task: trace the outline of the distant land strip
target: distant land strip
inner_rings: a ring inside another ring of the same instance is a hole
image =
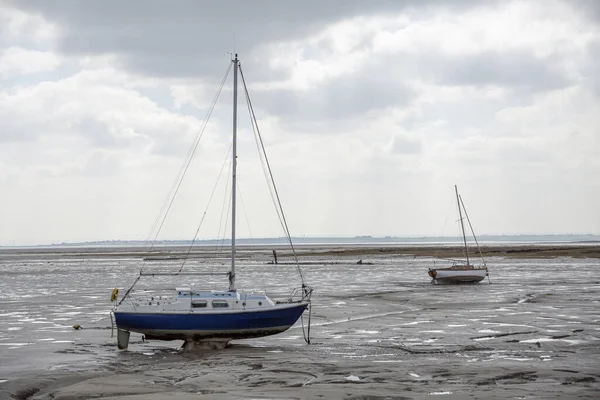
[[[301,245],[316,245],[353,244],[357,245],[398,244],[429,244],[434,245],[442,243],[462,243],[462,238],[454,236],[417,236],[413,237],[397,236],[379,236],[362,235],[351,237],[321,236],[308,236],[292,237],[293,243]],[[492,235],[488,234],[478,236],[479,244],[503,244],[526,243],[534,244],[549,243],[600,243],[600,235],[592,234],[548,234]],[[103,241],[71,242],[56,243],[51,246],[148,246],[150,242],[135,240],[105,240]],[[286,237],[270,237],[246,238],[242,237],[235,240],[239,245],[268,245],[287,244],[288,240]],[[228,238],[220,239],[198,239],[193,244],[201,246],[207,245],[220,246],[231,244]],[[156,240],[154,246],[188,246],[192,244],[192,240]],[[471,238],[466,239],[472,242]]]

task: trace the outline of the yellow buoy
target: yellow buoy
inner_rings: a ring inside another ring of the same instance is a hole
[[[78,324],[74,324],[73,327],[73,329],[77,330],[83,328]]]

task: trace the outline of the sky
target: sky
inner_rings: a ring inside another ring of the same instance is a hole
[[[84,2],[75,0],[0,1],[0,245],[44,244],[98,240],[181,239],[223,237],[229,235],[230,214],[226,210],[232,124],[232,82],[229,78],[203,134],[185,178],[158,235],[153,227],[189,150],[206,121],[207,112],[234,54],[238,53],[291,234],[295,236],[423,236],[456,234],[457,213],[453,187],[457,184],[476,234],[529,234],[600,233],[600,2],[592,0],[472,1],[343,0],[288,2],[274,0],[172,1],[145,0]],[[238,162],[238,237],[275,237],[283,234],[259,163],[244,96],[240,94]]]

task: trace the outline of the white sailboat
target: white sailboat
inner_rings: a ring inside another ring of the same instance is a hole
[[[479,283],[487,276],[489,280],[489,275],[486,263],[484,259],[465,207],[461,197],[458,193],[457,187],[455,184],[455,191],[462,233],[466,263],[464,261],[452,260],[454,265],[444,268],[430,268],[428,274],[432,279],[432,283],[438,284],[451,283]],[[469,255],[462,212],[463,210],[476,244],[479,255],[481,259],[481,264],[476,266],[471,263],[473,259]]]
[[[276,334],[286,330],[295,324],[309,306],[312,288],[305,284],[298,262],[296,262],[302,285],[293,290],[290,295],[278,301],[272,299],[264,293],[247,293],[236,290],[236,212],[237,124],[238,70],[243,83],[248,104],[251,108],[248,93],[240,63],[236,54],[227,72],[226,77],[233,66],[233,123],[231,209],[231,267],[227,273],[193,272],[184,273],[180,271],[169,273],[144,272],[143,266],[134,283],[120,300],[117,291],[113,291],[111,298],[115,303],[113,311],[117,332],[118,349],[127,349],[131,331],[143,334],[147,340],[185,340],[184,346],[190,348],[196,346],[215,348],[224,348],[230,340],[253,338]],[[175,288],[170,296],[154,296],[141,299],[132,295],[133,288],[142,277],[148,276],[153,277],[159,275],[227,275],[229,282],[228,289],[213,290],[209,289],[200,290],[188,284]],[[294,255],[295,251],[275,186],[272,180],[282,223]],[[266,160],[266,154],[260,138],[260,146]],[[256,125],[253,109],[251,110],[251,118]],[[271,178],[270,167],[267,160],[268,171]]]

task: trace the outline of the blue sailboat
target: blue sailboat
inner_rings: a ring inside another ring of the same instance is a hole
[[[186,348],[202,347],[223,348],[232,340],[262,337],[282,332],[293,326],[307,309],[310,314],[310,300],[313,289],[305,284],[297,259],[296,263],[302,284],[282,300],[276,301],[262,293],[247,293],[236,290],[236,214],[237,122],[238,70],[244,84],[245,94],[249,98],[239,60],[236,53],[229,70],[233,67],[233,123],[231,207],[232,224],[231,231],[231,267],[227,273],[184,272],[144,272],[143,267],[135,281],[122,298],[118,299],[118,290],[114,290],[111,299],[115,304],[112,311],[117,331],[117,342],[119,349],[127,349],[131,331],[143,334],[147,340],[183,340]],[[168,296],[153,296],[149,298],[140,298],[132,295],[133,288],[143,276],[170,275],[176,276],[191,275],[210,275],[226,275],[229,280],[229,287],[225,290],[196,290],[192,285],[178,287]],[[282,223],[294,255],[294,249],[282,209],[280,209]],[[256,122],[253,111],[250,112],[254,125]],[[276,202],[280,206],[279,198],[275,188]]]

